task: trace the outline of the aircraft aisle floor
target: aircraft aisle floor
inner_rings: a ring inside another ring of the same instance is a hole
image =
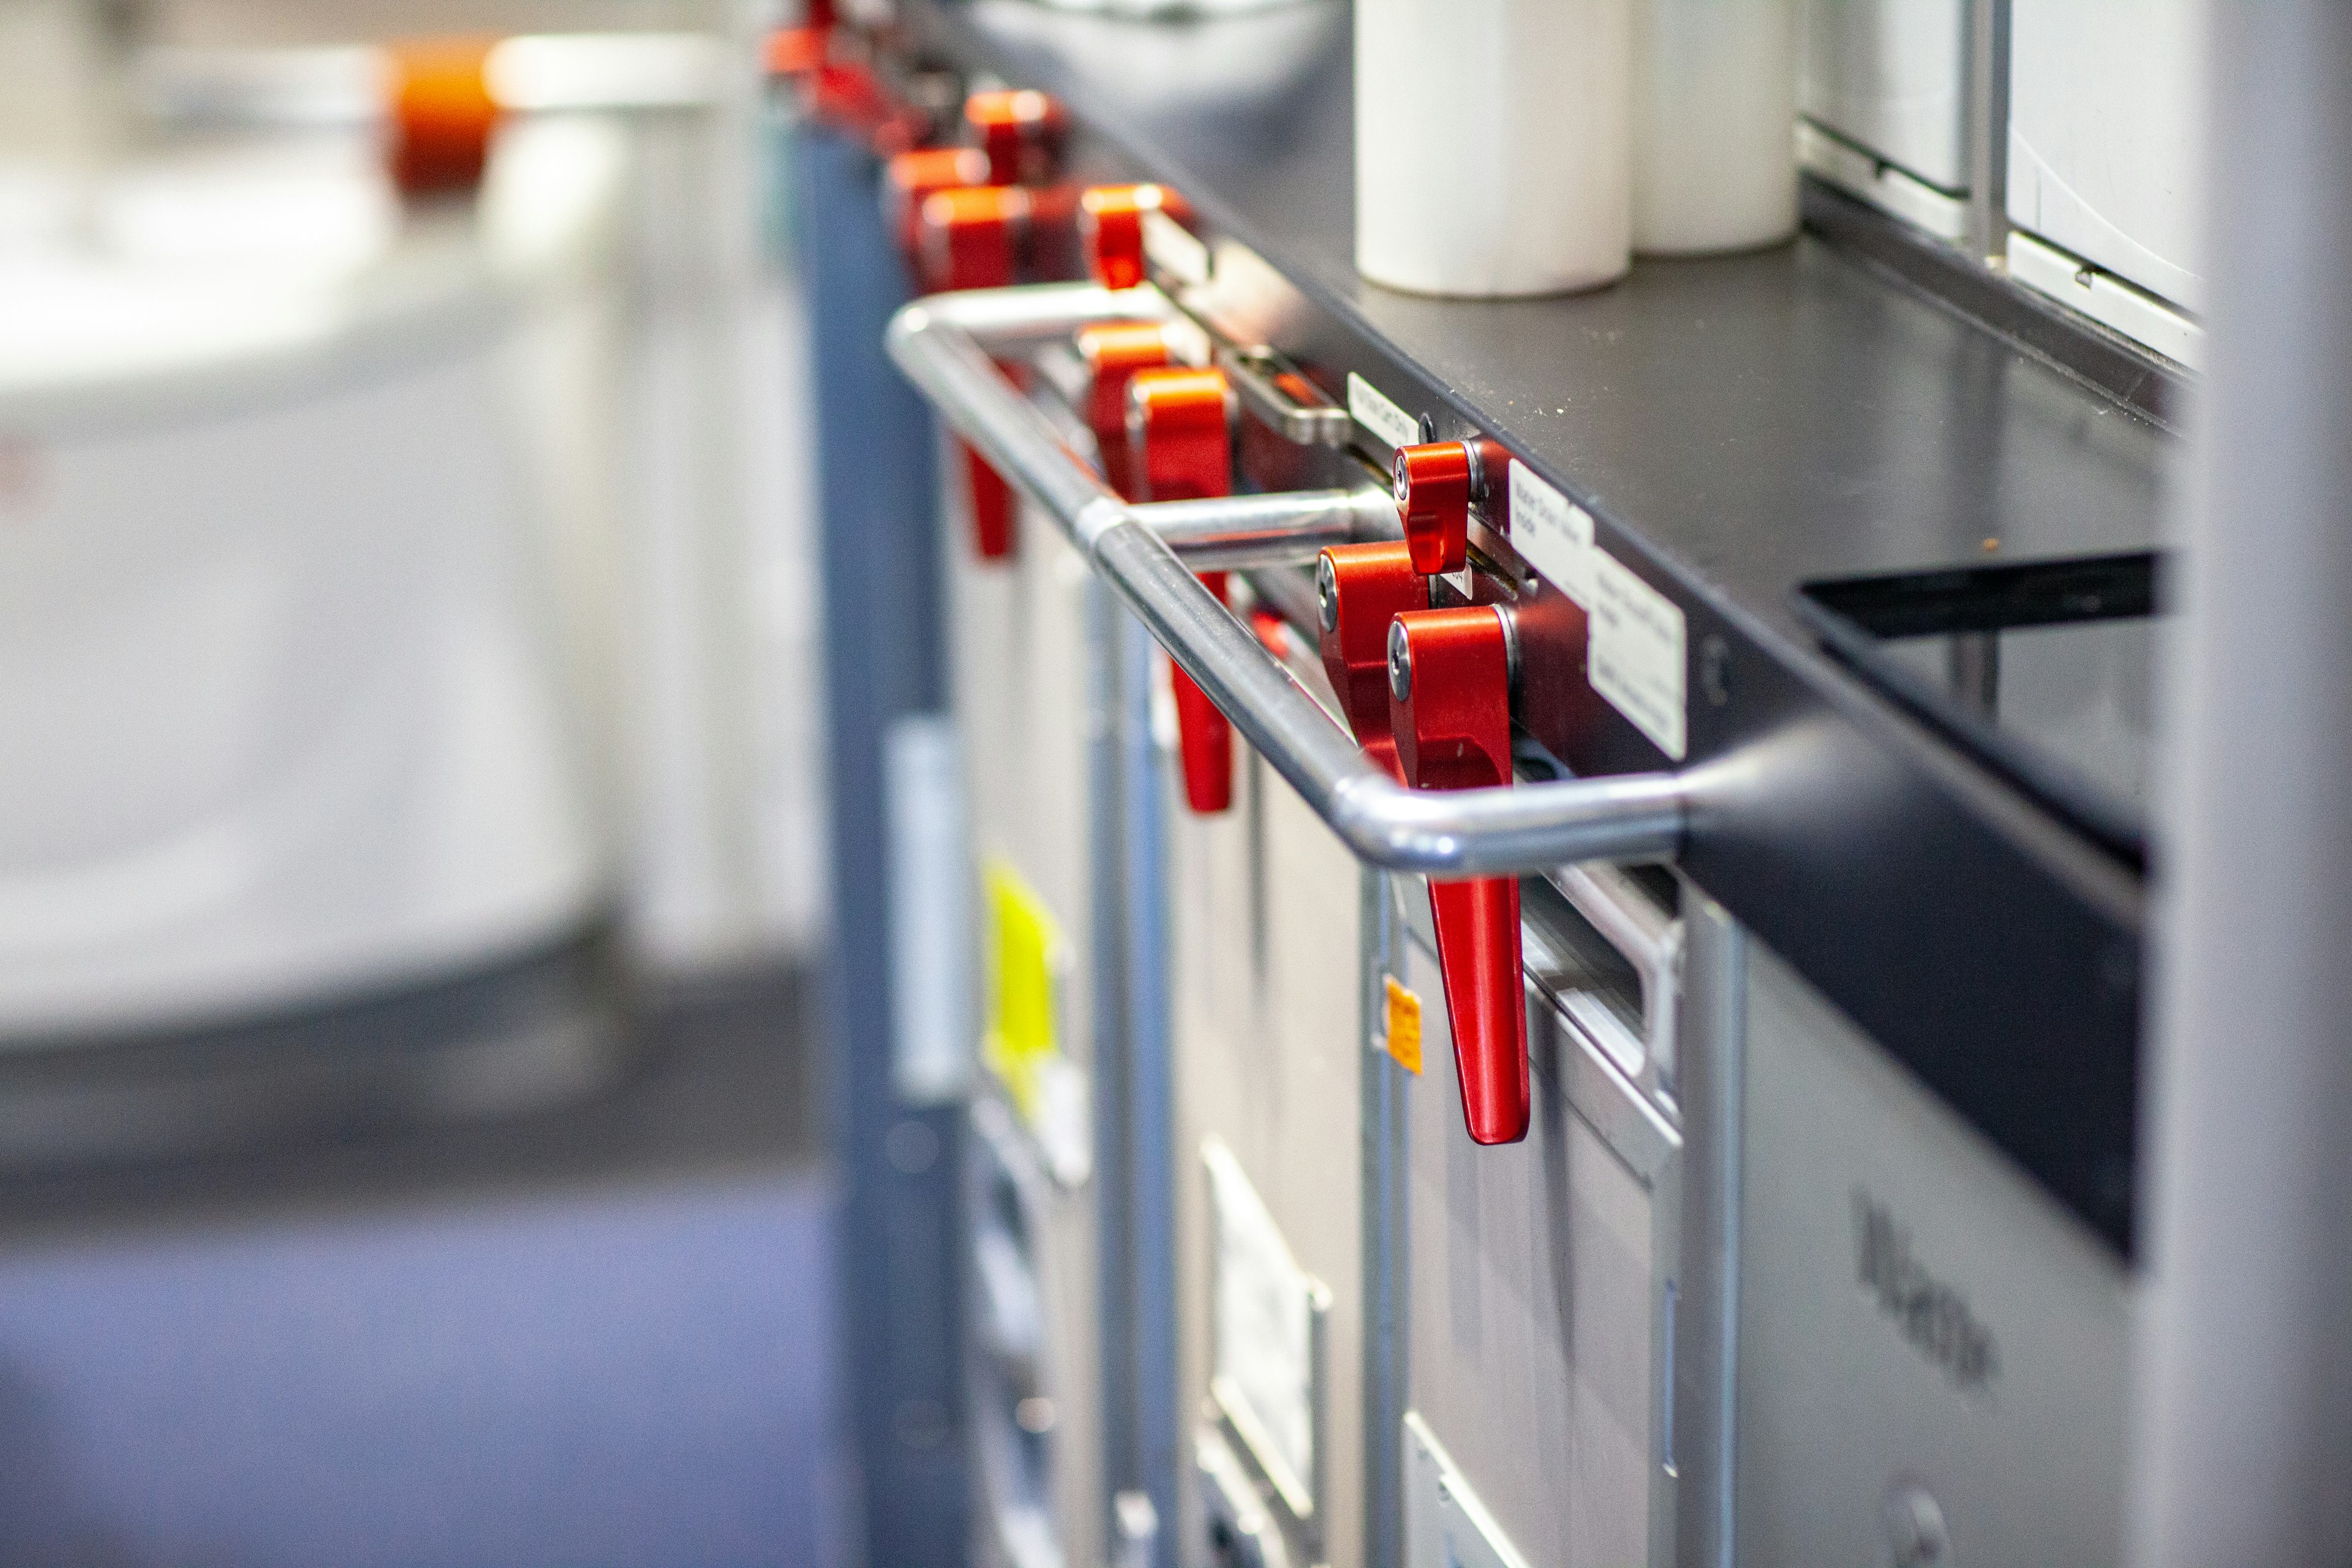
[[[236,1565],[811,1564],[837,1559],[828,1537],[839,1485],[831,1385],[833,1184],[818,1152],[821,1113],[799,986],[781,976],[674,999],[643,1013],[644,1057],[625,1082],[589,1103],[498,1127],[412,1132],[141,1171],[92,1172],[0,1184],[0,1561],[84,1568]]]

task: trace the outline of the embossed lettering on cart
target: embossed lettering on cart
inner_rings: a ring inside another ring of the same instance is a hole
[[[1853,1193],[1858,1282],[1906,1341],[1958,1388],[1973,1394],[1988,1394],[2000,1372],[1999,1354],[1992,1331],[1976,1318],[1964,1296],[1950,1283],[1937,1279],[1912,1252],[1910,1233],[1899,1225],[1886,1206],[1858,1187]]]

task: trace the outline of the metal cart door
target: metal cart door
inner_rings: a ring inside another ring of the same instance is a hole
[[[1750,942],[1741,1140],[1738,1310],[1737,1561],[1760,1568],[1838,1562],[1897,1563],[2114,1563],[2121,1558],[2131,1279],[2122,1260],[1769,952]]]
[[[1360,1148],[1359,864],[1263,761],[1247,758],[1232,811],[1215,817],[1170,812],[1177,1138],[1181,1409],[1191,1415],[1198,1513],[1188,1516],[1184,1562],[1297,1567],[1364,1563]]]
[[[1433,932],[1417,882],[1396,878],[1401,938],[1386,956],[1391,1000],[1388,1047],[1409,1075],[1399,1156],[1405,1169],[1402,1276],[1402,1563],[1409,1568],[1449,1568],[1455,1563],[1596,1565],[1675,1562],[1678,1467],[1675,1347],[1682,1298],[1684,1141],[1677,1089],[1685,994],[1684,932],[1675,880],[1595,865],[1522,885],[1535,1113],[1523,1143],[1480,1148],[1465,1129]]]
[[[995,1146],[994,1174],[968,1192],[975,1304],[971,1365],[976,1558],[1013,1568],[1053,1568],[1103,1560],[1108,1511],[1099,1333],[1101,1279],[1094,1131],[1098,995],[1118,984],[1106,968],[1117,961],[1096,939],[1094,858],[1108,836],[1091,737],[1100,729],[1098,657],[1090,628],[1091,573],[1052,529],[1030,521],[1010,558],[977,560],[960,522],[941,529],[951,622],[950,673],[981,905],[982,1079],[971,1116],[975,1141]],[[992,1294],[1014,1237],[1036,1303],[1034,1377],[1012,1377],[992,1344]],[[961,513],[962,464],[946,464],[949,515]],[[1015,1191],[1020,1222],[997,1222]]]

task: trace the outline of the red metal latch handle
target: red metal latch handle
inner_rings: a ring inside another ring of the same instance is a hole
[[[1416,571],[1407,545],[1398,541],[1327,547],[1318,560],[1317,583],[1320,650],[1324,669],[1339,699],[1353,736],[1367,754],[1395,777],[1402,778],[1391,730],[1387,646],[1391,624],[1400,613],[1428,608],[1427,580]]]
[[[1076,350],[1088,367],[1092,379],[1086,416],[1096,440],[1106,480],[1121,498],[1139,500],[1126,428],[1130,382],[1139,372],[1170,366],[1175,359],[1165,329],[1157,322],[1121,322],[1103,323],[1083,329],[1076,334]]]
[[[1034,89],[979,91],[967,97],[964,114],[974,141],[990,160],[992,184],[1044,185],[1055,176],[1060,164],[1067,125],[1067,112],[1052,97]]]
[[[1488,523],[1500,529],[1509,455],[1499,444],[1486,439],[1413,445],[1396,448],[1391,473],[1392,488],[1415,568],[1424,575],[1460,571],[1466,563],[1470,508],[1475,501],[1488,508]]]
[[[1512,658],[1511,633],[1503,611],[1491,605],[1408,611],[1392,621],[1388,642],[1391,726],[1404,781],[1415,788],[1444,790],[1509,785],[1513,779],[1509,705]],[[1526,1135],[1531,1112],[1522,967],[1519,889],[1513,878],[1430,880],[1432,907],[1467,1128],[1473,1141],[1484,1145],[1517,1142]]]
[[[503,116],[489,84],[488,62],[496,39],[485,37],[415,38],[393,47],[387,155],[392,182],[404,195],[421,196],[473,189],[483,177],[492,138]]]
[[[890,163],[885,182],[902,242],[908,247],[919,288],[926,291],[1006,287],[1058,245],[1066,250],[1074,227],[1075,197],[1069,191],[1045,188],[1058,169],[1067,124],[1066,112],[1053,99],[1037,91],[976,92],[966,99],[964,118],[976,147],[934,149],[902,156]],[[1017,505],[1012,488],[969,447],[961,448],[975,552],[984,562],[1007,560],[1016,549]],[[1004,366],[1005,374],[1019,383],[1019,366]]]
[[[1140,286],[1148,276],[1144,222],[1148,214],[1163,213],[1181,222],[1189,218],[1190,209],[1178,194],[1162,184],[1140,184],[1089,187],[1081,197],[1078,223],[1081,246],[1088,272],[1106,288],[1121,289]]]
[[[883,177],[883,201],[886,219],[912,268],[921,268],[923,205],[929,196],[941,191],[988,185],[989,165],[985,154],[972,147],[947,146],[901,153],[886,162]]]
[[[1015,281],[1019,255],[1031,214],[1032,194],[1018,186],[988,185],[936,190],[920,199],[917,275],[925,291],[1005,287]],[[1008,559],[1015,550],[1016,505],[1011,487],[979,455],[965,446],[962,451],[975,552],[982,562]],[[1006,367],[1007,374],[1018,379],[1018,367]]]
[[[1129,382],[1127,416],[1132,475],[1140,500],[1161,500],[1209,498],[1231,493],[1233,393],[1223,374],[1213,369],[1165,368],[1137,371]],[[1187,805],[1198,815],[1229,810],[1233,798],[1233,750],[1231,723],[1181,668],[1171,666]],[[1202,584],[1222,602],[1227,594],[1225,572],[1199,573]]]
[[[1076,334],[1077,350],[1092,374],[1087,415],[1107,481],[1125,500],[1141,500],[1130,458],[1127,425],[1129,386],[1136,372],[1177,364],[1176,353],[1165,325],[1150,321],[1118,321],[1087,327]],[[1118,290],[1139,286],[1145,276],[1140,221],[1144,211],[1181,210],[1181,199],[1161,185],[1142,184],[1089,187],[1079,198],[1077,231],[1086,268],[1102,287]]]

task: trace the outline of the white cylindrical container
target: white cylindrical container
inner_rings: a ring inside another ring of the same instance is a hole
[[[1358,0],[1355,15],[1357,263],[1373,282],[1418,293],[1464,297],[1528,296],[1592,288],[1622,277],[1629,263],[1632,231],[1630,123],[1631,0]]]
[[[1633,243],[1643,254],[1685,255],[1747,249],[1779,243],[1793,235],[1799,223],[1795,153],[1796,0],[1633,0]]]

